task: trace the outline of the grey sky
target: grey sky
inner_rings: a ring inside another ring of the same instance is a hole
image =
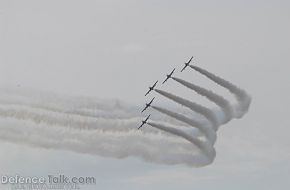
[[[184,189],[284,189],[289,187],[290,167],[289,138],[290,88],[289,81],[290,19],[289,1],[155,1],[150,0],[138,1],[102,1],[54,1],[9,1],[1,0],[0,5],[0,85],[28,87],[62,93],[104,98],[108,97],[117,98],[138,105],[143,104],[146,100],[144,96],[147,87],[157,79],[161,80],[174,67],[181,70],[183,62],[193,55],[197,64],[229,80],[247,90],[253,97],[252,107],[245,118],[231,122],[221,129],[218,134],[216,161],[209,167],[196,169],[179,166],[163,166],[145,163],[135,159],[117,160],[57,151],[28,148],[4,143],[0,144],[2,150],[8,151],[0,160],[0,173],[21,173],[29,175],[44,175],[50,172],[54,173],[61,172],[78,175],[94,175],[100,179],[99,184],[102,189],[134,189],[138,188],[175,189],[180,187]],[[195,72],[186,72],[183,76],[203,86],[222,93],[220,89]],[[170,80],[165,88],[177,90]],[[41,160],[41,164],[35,162]]]

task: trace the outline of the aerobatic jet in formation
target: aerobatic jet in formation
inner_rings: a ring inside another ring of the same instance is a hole
[[[173,72],[174,74],[175,69],[175,67],[170,74],[167,74],[167,76],[163,83],[161,84],[164,84],[168,79],[172,77]]]
[[[152,87],[149,87],[149,89],[147,93],[144,95],[146,96],[153,90],[154,90],[155,87],[158,82],[157,80]]]
[[[155,98],[155,96],[148,104],[147,102],[145,108],[140,112],[142,113],[149,107],[150,107]]]
[[[142,124],[137,128],[140,129],[145,123],[146,125],[147,121],[150,117],[150,115],[148,115],[146,119],[142,121]]]
[[[185,67],[186,69],[189,65],[193,58],[193,55],[188,62],[184,63],[185,65],[181,71],[181,72],[185,70]]]

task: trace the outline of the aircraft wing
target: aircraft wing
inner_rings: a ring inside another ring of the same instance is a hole
[[[158,82],[157,80],[153,86],[153,89],[155,87]]]
[[[145,120],[145,124],[149,118],[151,115],[148,115],[146,119]]]
[[[151,91],[151,89],[149,89],[147,93],[144,95],[147,96]]]
[[[192,61],[193,57],[193,55],[188,62],[189,63]]]
[[[146,107],[140,112],[143,113],[148,107],[149,106],[144,106]]]
[[[168,76],[163,82],[162,84],[164,84],[169,78]]]
[[[184,71],[187,66],[186,64],[181,71],[181,72]]]
[[[150,100],[149,105],[151,105],[155,98],[154,96],[151,101]]]
[[[143,122],[138,128],[138,131],[144,124]]]

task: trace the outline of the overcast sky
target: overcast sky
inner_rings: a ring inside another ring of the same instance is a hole
[[[1,142],[0,146],[3,153],[0,158],[0,174],[44,175],[59,173],[81,176],[95,176],[98,180],[99,189],[177,189],[285,189],[290,186],[289,116],[290,94],[289,66],[290,36],[290,1],[244,0],[237,1],[147,0],[140,1],[128,0],[116,1],[106,0],[85,1],[67,0],[26,1],[0,0],[0,85],[4,86],[40,89],[64,94],[90,96],[100,98],[117,98],[135,105],[142,105],[146,100],[144,96],[148,86],[155,81],[164,79],[164,75],[175,67],[179,70],[184,62],[193,54],[194,63],[219,75],[247,90],[253,99],[249,113],[242,119],[231,122],[221,129],[216,146],[217,157],[213,165],[197,169],[184,166],[168,166],[146,163],[134,158],[119,160],[59,151],[32,148]],[[213,90],[220,91],[216,86],[193,72],[185,72],[183,77],[192,79],[198,84]],[[168,83],[166,88],[176,89]]]

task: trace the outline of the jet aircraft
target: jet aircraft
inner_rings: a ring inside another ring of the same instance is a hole
[[[188,62],[184,63],[185,65],[181,71],[181,72],[185,70],[185,67],[186,69],[189,65],[193,58],[193,55]]]
[[[161,84],[164,84],[168,79],[172,77],[173,72],[174,74],[175,69],[175,67],[170,74],[167,74],[167,76],[163,83]]]
[[[153,90],[154,90],[155,87],[158,82],[157,80],[152,87],[149,87],[149,89],[147,93],[144,95],[146,96]]]
[[[150,107],[155,98],[155,96],[148,104],[147,102],[145,108],[140,112],[142,113],[149,107]]]
[[[145,123],[146,125],[147,121],[150,117],[150,115],[148,115],[146,119],[142,121],[142,124],[138,127],[138,131]]]

